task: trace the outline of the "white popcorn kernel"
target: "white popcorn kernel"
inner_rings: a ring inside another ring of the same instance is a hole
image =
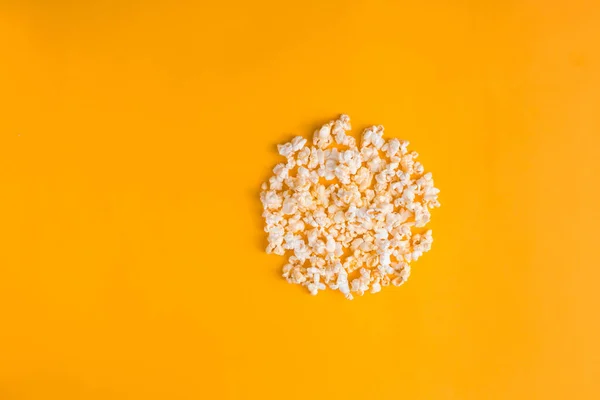
[[[274,167],[273,171],[274,173],[276,178],[281,181],[288,177],[288,174],[289,170],[285,164],[279,164]]]
[[[378,239],[382,240],[383,239],[387,239],[389,235],[388,231],[385,229],[377,229],[375,233],[375,238]]]
[[[310,249],[303,243],[295,248],[294,249],[294,253],[295,257],[302,262],[303,262],[310,257],[312,253]]]
[[[317,295],[319,290],[325,290],[326,288],[325,284],[320,282],[318,277],[315,281],[308,284],[307,287],[311,295]],[[315,274],[316,277],[319,274]]]
[[[294,233],[302,231],[305,229],[305,225],[303,221],[301,220],[299,220],[292,223],[288,223],[288,227],[289,231]]]
[[[373,133],[370,140],[376,149],[381,149],[385,142],[386,141],[382,138],[383,132],[383,126],[377,126],[373,132]]]
[[[379,282],[377,282],[373,284],[371,288],[371,293],[377,293],[381,291],[381,286]]]
[[[286,198],[283,202],[282,212],[288,215],[293,214],[297,211],[297,207],[295,199],[291,198]]]
[[[332,142],[331,131],[332,124],[330,123],[321,127],[319,130],[315,131],[313,138],[313,144],[320,149],[324,149],[329,146]]]
[[[296,164],[299,165],[307,165],[309,161],[309,157],[311,153],[311,149],[307,147],[303,147],[297,154],[296,159]]]
[[[293,151],[297,151],[303,148],[307,142],[308,141],[304,138],[300,136],[295,136],[297,137],[294,137],[291,143]]]
[[[347,298],[351,300],[353,299],[353,297],[350,292],[350,289],[348,281],[348,277],[347,273],[344,269],[340,269],[338,273],[336,284],[336,287],[337,285],[339,291]]]
[[[379,258],[376,254],[369,256],[368,260],[367,258],[367,263],[366,263],[368,267],[372,268],[376,267],[379,263]]]
[[[410,187],[406,187],[403,192],[402,197],[403,200],[407,203],[411,203],[415,198],[415,188],[411,185]]]
[[[397,154],[400,149],[400,141],[397,139],[391,139],[388,143],[387,154],[389,158],[393,157]]]
[[[405,140],[401,140],[400,142],[400,146],[401,154],[403,154],[403,155],[407,153],[407,148],[410,143],[410,142]]]
[[[285,264],[282,270],[283,277],[288,278],[291,271],[293,267],[293,265],[291,264]]]
[[[392,280],[392,284],[396,286],[399,286],[406,282],[408,278],[410,275],[411,269],[410,267],[407,263],[402,270],[400,272],[397,277]]]
[[[334,134],[336,143],[342,145],[347,145],[348,141],[348,137],[343,129],[337,128],[339,129],[334,128]]]
[[[265,209],[268,210],[275,210],[280,208],[282,204],[282,197],[281,197],[274,191],[265,191],[261,196],[261,200]]]
[[[278,150],[279,154],[285,157],[290,157],[293,151],[293,147],[292,143],[286,143],[282,145],[277,145]]]
[[[278,191],[282,189],[283,188],[283,184],[281,180],[280,180],[275,177],[271,177],[270,179],[269,177],[269,189],[273,191]]]
[[[432,187],[428,187],[425,191],[424,196],[424,200],[428,202],[431,202],[437,200],[437,194],[439,193],[439,189]]]
[[[328,236],[327,239],[326,248],[325,248],[328,253],[333,253],[335,250],[336,245],[335,241],[332,236]]]

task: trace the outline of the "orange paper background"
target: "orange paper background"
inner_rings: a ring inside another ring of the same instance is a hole
[[[470,1],[136,2],[128,1],[6,1],[0,10],[0,399],[600,399],[599,251],[600,39],[600,3],[593,1]],[[442,206],[433,213],[434,248],[413,266],[413,275],[406,285],[349,302],[336,292],[313,297],[278,277],[283,258],[265,255],[258,187],[279,160],[274,146],[296,134],[310,135],[316,126],[345,111],[357,130],[371,124],[384,124],[387,136],[408,139],[436,180]]]

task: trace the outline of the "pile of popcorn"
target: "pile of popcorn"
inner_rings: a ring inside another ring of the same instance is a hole
[[[416,152],[406,150],[409,142],[396,139],[384,140],[382,125],[365,128],[358,148],[355,138],[346,133],[351,129],[349,116],[341,115],[339,119],[325,124],[314,133],[311,147],[305,138],[298,136],[288,143],[278,146],[278,152],[288,160],[276,166],[268,183],[263,183],[260,197],[263,205],[268,241],[266,252],[281,255],[289,254],[288,262],[283,268],[283,276],[288,282],[305,286],[312,295],[327,288],[338,290],[350,299],[367,291],[378,293],[383,286],[404,284],[410,274],[410,264],[431,248],[432,240],[431,230],[418,234],[416,228],[422,228],[430,221],[430,209],[440,206],[437,197],[439,191],[434,185],[431,173],[425,173]]]

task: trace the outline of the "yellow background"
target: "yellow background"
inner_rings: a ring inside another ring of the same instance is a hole
[[[600,162],[600,5],[594,1],[370,1],[236,2],[7,1],[0,5],[0,400],[31,399],[600,399],[599,244]],[[407,285],[350,302],[335,292],[314,297],[279,278],[283,258],[265,254],[258,187],[279,160],[274,146],[296,134],[310,135],[317,125],[348,112],[357,131],[370,124],[384,124],[387,136],[408,139],[440,187],[442,207],[433,213],[434,249],[415,264]]]

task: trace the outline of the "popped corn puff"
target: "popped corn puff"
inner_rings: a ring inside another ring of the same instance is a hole
[[[425,227],[430,219],[430,209],[440,206],[431,173],[425,173],[422,164],[416,160],[419,154],[407,150],[409,142],[396,139],[384,140],[382,126],[372,126],[363,131],[359,148],[354,137],[345,134],[351,129],[349,116],[341,115],[339,119],[329,122],[314,132],[312,146],[300,136],[278,147],[279,154],[286,158],[286,163],[278,164],[273,170],[274,175],[262,187],[261,198],[268,237],[266,252],[281,255],[289,254],[288,261],[283,268],[283,277],[290,283],[304,285],[313,296],[328,287],[339,291],[348,299],[366,292],[377,293],[385,286],[402,284],[408,279],[411,270],[410,263],[429,250],[433,241],[431,230],[417,234],[414,229]]]

